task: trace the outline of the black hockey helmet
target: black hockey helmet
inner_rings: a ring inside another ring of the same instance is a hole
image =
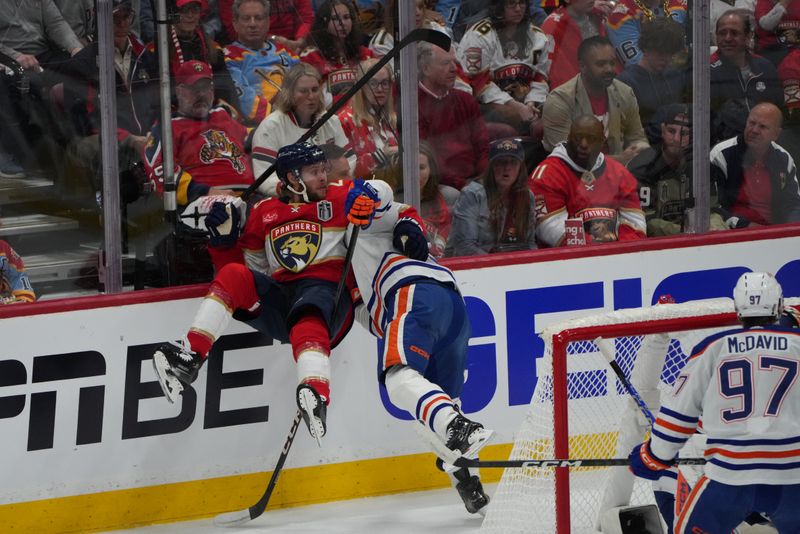
[[[288,180],[288,172],[293,172],[296,177],[300,179],[302,168],[313,164],[327,161],[327,157],[323,151],[319,146],[309,143],[295,143],[283,147],[278,151],[275,164],[277,177],[282,181],[284,185],[289,185]]]

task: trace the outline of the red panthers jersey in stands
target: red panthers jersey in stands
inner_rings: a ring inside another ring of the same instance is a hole
[[[582,219],[587,243],[638,239],[646,237],[646,224],[639,197],[637,181],[625,167],[612,158],[605,158],[601,153],[591,170],[583,169],[573,162],[567,153],[564,144],[560,144],[534,171],[529,179],[529,187],[535,194],[537,227],[537,239],[550,246],[562,245],[565,234],[565,222],[569,217]]]
[[[255,182],[250,159],[245,151],[244,142],[247,132],[245,127],[233,119],[224,108],[212,108],[207,121],[176,115],[172,118],[174,164],[177,181],[177,201],[179,205],[185,205],[199,197],[206,195],[210,187],[218,187],[243,189]],[[157,121],[149,134],[145,148],[144,162],[149,177],[159,191],[163,190],[162,150],[160,125]]]

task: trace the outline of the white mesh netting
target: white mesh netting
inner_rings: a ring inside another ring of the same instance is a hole
[[[538,378],[530,408],[516,435],[510,459],[554,459],[553,360],[552,340],[555,333],[578,330],[580,339],[567,344],[567,395],[569,438],[569,458],[625,458],[633,446],[645,437],[646,426],[637,409],[592,341],[592,328],[616,325],[614,335],[603,336],[614,342],[615,358],[628,378],[655,412],[660,391],[668,391],[685,363],[687,355],[696,343],[713,332],[730,327],[733,309],[732,300],[725,298],[612,312],[563,322],[547,328],[541,335],[546,347],[544,356],[538,364]],[[565,505],[570,511],[571,533],[576,534],[599,532],[598,514],[603,510],[623,504],[642,504],[654,502],[649,482],[634,479],[623,466],[607,468],[570,468],[568,503],[556,499],[554,468],[506,469],[497,488],[482,526],[482,532],[505,534],[570,532],[556,525],[556,509]],[[677,319],[680,330],[664,334],[641,335],[641,328],[668,321],[671,329]],[[720,327],[697,329],[691,326],[710,316],[719,316]]]

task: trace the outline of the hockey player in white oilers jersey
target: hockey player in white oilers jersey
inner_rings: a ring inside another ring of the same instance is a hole
[[[696,484],[675,523],[675,533],[728,533],[752,512],[765,512],[780,533],[800,533],[800,387],[797,382],[800,369],[800,331],[778,325],[777,321],[783,309],[782,289],[772,275],[765,273],[745,273],[734,288],[734,305],[743,327],[709,336],[695,347],[670,396],[662,405],[652,430],[651,440],[633,448],[630,469],[639,477],[654,479],[672,465],[679,451],[701,423],[707,439],[705,474]]]
[[[358,182],[350,191],[344,208],[352,215],[352,202],[369,198],[378,203],[373,216],[363,220],[353,257],[353,269],[363,303],[357,307],[356,316],[362,325],[379,338],[379,353],[382,360],[379,379],[385,384],[389,398],[396,406],[409,412],[425,429],[422,433],[435,449],[446,448],[468,457],[475,457],[494,432],[466,418],[458,409],[458,398],[462,392],[470,326],[465,305],[452,272],[439,264],[430,256],[419,216],[413,207],[392,201],[393,194],[387,183],[378,181]],[[452,471],[451,478],[469,513],[484,513],[488,500],[478,477],[465,468]]]

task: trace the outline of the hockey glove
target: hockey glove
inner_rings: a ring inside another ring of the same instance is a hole
[[[217,248],[229,248],[235,245],[239,236],[240,226],[240,217],[239,210],[229,204],[221,202],[214,202],[204,221],[207,229],[210,235],[209,246]]]
[[[374,215],[375,210],[380,201],[378,192],[367,182],[361,179],[354,180],[352,188],[349,191],[345,201],[345,209],[347,213],[348,221],[363,228],[367,228],[370,224]]]
[[[673,460],[665,461],[660,459],[653,454],[650,449],[650,443],[649,440],[639,445],[636,445],[632,450],[629,456],[630,463],[629,470],[635,475],[639,477],[651,480],[657,480],[662,476],[662,472],[670,468],[674,462]]]
[[[422,229],[415,220],[408,218],[401,218],[395,225],[393,235],[393,246],[403,254],[412,259],[423,261],[427,260],[428,256],[428,244],[426,238]]]

